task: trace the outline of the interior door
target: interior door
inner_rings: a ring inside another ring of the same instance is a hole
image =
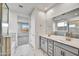
[[[19,22],[18,25],[18,46],[26,44],[28,44],[29,40],[29,24],[27,23]]]

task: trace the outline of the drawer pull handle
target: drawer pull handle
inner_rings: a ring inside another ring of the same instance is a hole
[[[61,51],[61,55],[64,56],[65,56],[65,52]]]
[[[61,50],[61,55],[63,55],[62,52]]]

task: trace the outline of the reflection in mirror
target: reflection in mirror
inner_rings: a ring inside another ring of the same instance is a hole
[[[55,35],[64,36],[66,35],[68,24],[67,26],[67,21],[61,20],[54,20],[55,26]]]
[[[69,21],[69,32],[72,32],[72,37],[77,38],[79,38],[79,20],[75,20],[73,21]]]
[[[78,32],[79,34],[79,20],[76,20],[72,21],[74,18],[79,19],[79,8],[77,8],[75,9],[70,11],[63,14],[59,15],[55,17],[53,17],[53,19],[55,23],[55,34],[58,35],[62,36],[66,36],[66,33],[68,33],[72,32],[73,36],[73,37],[78,38],[79,36]],[[73,22],[70,22],[71,21]],[[70,35],[69,34],[69,36],[70,36]]]
[[[67,25],[68,24],[64,21],[61,22],[57,22],[57,30],[66,30]]]

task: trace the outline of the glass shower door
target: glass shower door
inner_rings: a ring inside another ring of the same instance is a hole
[[[8,31],[8,22],[9,18],[8,20],[9,13],[8,15],[9,11],[7,4],[3,3],[0,3],[0,56],[5,55],[4,50],[6,49],[6,45],[5,47],[6,44],[3,44],[4,41],[7,42],[6,39],[9,37],[7,37],[9,29]],[[4,46],[5,48],[3,48]],[[6,35],[6,36],[5,37],[5,35]]]
[[[1,39],[2,35],[2,30],[1,27],[2,29],[1,25],[2,27],[1,21],[2,23],[2,4],[0,2],[0,57],[2,54],[2,37]]]

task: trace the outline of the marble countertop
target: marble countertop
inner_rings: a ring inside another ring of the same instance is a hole
[[[63,36],[59,36],[55,35],[48,36],[47,34],[44,34],[40,35],[40,36],[53,40],[67,45],[77,48],[79,48],[79,39],[73,38],[69,38],[72,40],[70,41],[66,40],[67,37]]]

